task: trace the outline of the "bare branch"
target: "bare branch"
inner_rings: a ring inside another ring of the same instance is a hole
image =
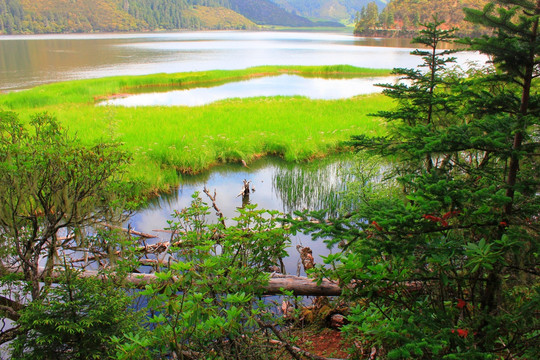
[[[215,189],[214,191],[213,197],[208,190],[205,185],[203,191],[205,193],[212,202],[212,205],[215,210],[218,217],[223,226],[226,228],[225,219],[222,212],[221,211],[218,207],[216,203],[217,192]]]

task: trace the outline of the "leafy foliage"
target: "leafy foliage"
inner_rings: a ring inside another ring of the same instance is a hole
[[[156,272],[157,282],[147,286],[141,295],[148,297],[147,331],[127,334],[122,338],[115,338],[118,345],[117,357],[121,359],[136,359],[162,357],[172,353],[179,358],[201,359],[218,358],[266,359],[270,356],[265,350],[265,331],[261,327],[267,319],[276,320],[268,310],[271,304],[261,298],[263,286],[268,280],[268,269],[276,264],[282,256],[286,256],[284,249],[288,243],[287,230],[278,226],[276,212],[257,210],[251,204],[240,210],[234,226],[225,226],[225,219],[216,224],[208,224],[206,218],[209,212],[208,206],[195,193],[191,206],[175,213],[169,229],[173,231],[167,267]]]
[[[115,335],[120,336],[124,333],[134,330],[135,318],[129,307],[131,303],[131,298],[125,290],[115,287],[112,283],[93,278],[86,279],[77,277],[78,273],[67,267],[58,285],[51,288],[46,298],[31,302],[21,313],[21,317],[17,322],[21,335],[17,337],[11,345],[13,349],[12,357],[19,359],[90,359],[107,358],[114,354],[114,347],[111,336]]]
[[[100,239],[84,236],[87,226],[99,221],[121,217],[117,210],[129,207],[124,200],[129,194],[120,177],[122,170],[129,158],[116,144],[100,144],[88,147],[81,145],[60,126],[56,119],[47,114],[38,114],[31,120],[29,128],[13,112],[0,112],[0,252],[2,256],[0,267],[3,276],[8,273],[21,272],[20,278],[16,279],[9,275],[3,281],[4,296],[0,297],[2,314],[14,320],[19,320],[23,305],[36,301],[36,306],[47,304],[51,281],[56,269],[74,250],[104,252],[117,245],[111,236],[106,243]],[[72,236],[62,237],[62,232]],[[52,292],[58,296],[65,296]]]
[[[318,267],[319,276],[335,279],[342,284],[350,284],[344,294],[353,306],[349,324],[343,329],[353,340],[364,342],[364,348],[376,347],[384,358],[445,359],[478,359],[508,357],[527,359],[537,356],[539,324],[538,316],[526,312],[538,306],[540,291],[538,276],[539,255],[538,200],[539,174],[535,156],[538,146],[538,100],[536,78],[538,70],[538,24],[540,3],[504,1],[501,7],[489,6],[482,12],[468,10],[468,18],[494,28],[494,35],[467,42],[493,57],[495,70],[477,72],[474,76],[456,82],[456,75],[445,76],[444,64],[448,61],[429,56],[435,53],[439,44],[428,41],[429,52],[417,51],[424,59],[425,69],[399,70],[411,83],[388,87],[387,94],[397,99],[397,110],[378,113],[394,126],[394,137],[374,139],[356,137],[356,145],[372,152],[393,156],[398,164],[389,178],[397,180],[402,190],[401,196],[379,196],[375,185],[367,188],[358,198],[358,209],[323,226],[306,221],[296,225],[326,240],[330,246],[340,244],[342,251],[326,258],[327,267]],[[428,24],[418,40],[445,38],[449,34],[435,24]],[[315,214],[321,221],[324,214]]]

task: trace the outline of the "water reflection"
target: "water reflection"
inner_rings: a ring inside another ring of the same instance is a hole
[[[147,34],[93,34],[0,36],[0,90],[11,90],[31,87],[39,84],[60,81],[122,75],[139,75],[165,72],[169,73],[223,69],[240,69],[261,65],[331,65],[344,64],[374,68],[415,67],[420,60],[409,54],[412,47],[408,39],[385,39],[359,38],[345,32],[287,32],[265,31],[207,31],[201,32],[157,33]],[[485,61],[485,57],[471,52],[456,54],[460,62],[471,60]]]
[[[264,96],[304,96],[314,99],[340,99],[382,91],[381,87],[376,87],[375,84],[391,82],[388,77],[379,77],[348,79],[337,79],[307,78],[295,75],[280,75],[278,76],[270,76],[225,84],[220,86],[206,88],[204,87],[174,91],[133,95],[122,98],[112,99],[99,104],[131,107],[142,106],[196,106],[208,104],[216,101],[231,98],[242,98]]]
[[[327,209],[331,214],[335,214],[339,209],[341,205],[341,195],[346,189],[347,183],[353,180],[354,178],[350,170],[354,163],[354,158],[350,156],[346,156],[335,159],[328,159],[300,166],[279,167],[274,170],[272,177],[272,181],[275,191],[280,194],[284,213],[291,213],[298,210],[318,210]]]
[[[224,216],[230,219],[236,215],[236,210],[243,206],[241,196],[237,196],[242,188],[244,178],[256,189],[250,195],[249,201],[261,208],[276,210],[286,213],[304,209],[316,210],[330,207],[335,208],[338,203],[340,191],[344,189],[348,178],[346,169],[354,163],[352,156],[340,156],[305,164],[291,164],[278,159],[261,159],[247,168],[240,165],[225,165],[214,168],[211,172],[185,178],[182,184],[175,190],[151,201],[147,208],[137,213],[131,220],[132,227],[139,231],[152,233],[156,229],[164,229],[171,218],[170,214],[175,210],[189,206],[193,195],[196,191],[201,193],[203,200],[210,202],[201,192],[205,186],[212,192],[217,191],[217,203]],[[309,237],[300,234],[293,237],[289,252],[290,256],[284,262],[288,273],[296,273],[298,258],[295,245],[302,245],[312,247],[316,262],[322,263],[321,255],[326,255],[331,251],[321,242],[312,242]],[[209,216],[209,221],[218,221],[214,213]],[[168,240],[168,234],[159,233],[162,240]]]

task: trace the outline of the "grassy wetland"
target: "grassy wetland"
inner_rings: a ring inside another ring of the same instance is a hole
[[[148,106],[140,107],[96,106],[102,100],[126,94],[206,87],[257,77],[285,74],[293,74],[306,77],[351,78],[389,75],[389,71],[358,68],[350,66],[266,66],[238,70],[222,70],[186,73],[115,77],[64,82],[40,86],[27,90],[0,95],[0,107],[15,111],[24,119],[37,112],[47,112],[54,115],[71,131],[77,133],[79,139],[86,143],[111,140],[121,142],[134,158],[128,175],[141,183],[143,192],[161,191],[179,183],[182,174],[201,172],[218,163],[244,161],[248,163],[258,157],[271,155],[282,157],[288,161],[305,161],[342,150],[340,143],[354,134],[382,135],[385,130],[379,119],[367,115],[393,104],[382,94],[365,95],[343,100],[314,100],[304,97],[261,97],[224,100],[202,106]]]

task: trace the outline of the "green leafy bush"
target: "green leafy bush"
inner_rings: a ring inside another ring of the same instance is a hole
[[[264,286],[268,281],[268,269],[286,255],[284,250],[288,243],[287,230],[278,225],[277,212],[257,210],[252,204],[238,210],[240,215],[234,219],[236,225],[226,226],[225,218],[216,224],[208,224],[206,217],[209,213],[209,207],[195,194],[191,206],[175,213],[169,229],[173,232],[170,249],[165,269],[155,273],[158,281],[147,286],[142,295],[148,298],[146,330],[136,333],[131,333],[115,339],[118,345],[117,359],[137,359],[163,357],[173,353],[177,358],[196,359],[269,359],[265,341],[269,337],[262,325],[269,320],[278,327],[279,321],[269,309],[273,305],[262,298]]]
[[[29,303],[20,313],[20,317],[17,322],[20,334],[11,345],[13,351],[11,355],[15,359],[102,359],[109,358],[114,352],[114,345],[111,338],[113,335],[120,336],[124,333],[133,331],[136,325],[135,314],[130,307],[132,299],[124,289],[119,289],[112,283],[94,278],[78,278],[76,272],[68,269],[64,272],[59,284],[53,286],[49,289],[47,297]]]

